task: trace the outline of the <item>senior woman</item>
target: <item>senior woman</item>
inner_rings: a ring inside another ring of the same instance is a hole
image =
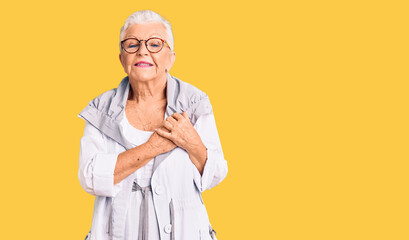
[[[98,240],[110,239],[141,240],[175,240],[216,239],[215,232],[211,226],[201,193],[219,184],[227,176],[227,164],[223,154],[210,102],[206,94],[192,85],[171,76],[169,72],[175,60],[172,28],[167,20],[152,11],[138,11],[128,17],[120,33],[120,50],[119,59],[127,75],[120,83],[118,87],[103,93],[92,100],[78,116],[85,120],[84,134],[80,143],[79,170],[79,181],[85,191],[95,196],[94,208],[91,229],[85,239]]]

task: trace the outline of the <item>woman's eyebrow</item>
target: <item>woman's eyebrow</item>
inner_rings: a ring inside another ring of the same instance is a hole
[[[163,36],[162,35],[157,33],[154,33],[150,35],[150,37],[159,37],[163,38]],[[156,35],[157,36],[155,36],[155,35]]]
[[[157,37],[164,38],[161,34],[155,33],[154,33],[150,35],[149,34],[149,38],[153,37]],[[125,39],[130,38],[133,37],[131,38],[135,38],[139,40],[140,40],[140,39],[133,35],[128,35],[123,38]]]
[[[126,35],[126,37],[125,35],[123,39],[134,38],[138,38],[136,36],[132,35]]]

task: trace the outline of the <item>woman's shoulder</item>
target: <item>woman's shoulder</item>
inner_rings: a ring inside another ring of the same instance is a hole
[[[108,90],[97,96],[89,102],[89,105],[100,110],[104,108],[105,107],[109,107],[110,102],[111,102],[114,95],[116,94],[117,88],[113,88],[113,89]]]
[[[90,101],[89,100],[87,108],[92,108],[96,109],[101,112],[108,113],[108,111],[111,116],[113,112],[120,112],[120,107],[119,109],[120,104],[125,104],[126,100],[126,95],[129,84],[129,82],[128,77],[125,77],[116,88],[113,88],[102,93],[97,96]]]
[[[177,78],[172,76],[176,83],[176,88],[179,94],[178,99],[180,103],[187,102],[186,106],[180,109],[187,110],[190,118],[193,123],[202,115],[211,114],[213,109],[208,96],[206,93],[195,86],[189,83],[183,81]]]
[[[178,88],[180,97],[185,97],[189,99],[190,105],[194,104],[201,100],[208,98],[207,94],[203,91],[197,87],[190,83],[183,81],[176,77],[172,76],[172,78],[176,81]]]

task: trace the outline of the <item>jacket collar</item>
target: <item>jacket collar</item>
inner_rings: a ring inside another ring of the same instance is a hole
[[[108,114],[118,120],[122,120],[123,114],[122,114],[125,108],[129,94],[130,86],[129,77],[127,76],[122,80],[117,88],[115,95],[112,100],[110,106],[108,110]],[[177,81],[167,72],[167,85],[166,89],[167,95],[166,94],[167,100],[166,115],[169,116],[176,112],[177,112],[177,97],[179,94],[179,87]]]

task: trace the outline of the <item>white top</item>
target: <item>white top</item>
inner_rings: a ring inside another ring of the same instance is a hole
[[[125,240],[138,240],[139,229],[140,209],[143,198],[141,191],[133,191],[130,196],[130,205],[127,214],[125,224]],[[124,115],[123,119],[121,123],[123,127],[124,136],[127,140],[135,146],[141,145],[147,141],[154,132],[149,131],[145,131],[134,128],[129,122],[124,111]],[[149,198],[149,205],[148,209],[149,215],[149,239],[156,240],[160,240],[159,233],[159,229],[156,217],[155,209],[153,205],[153,200],[152,191],[150,191],[147,197]],[[152,159],[146,164],[137,170],[136,170],[135,174],[137,183],[142,187],[150,185],[153,168],[154,160]]]
[[[123,133],[126,139],[134,145],[134,147],[142,144],[146,142],[150,137],[153,133],[152,131],[145,131],[137,129],[130,124],[126,116],[125,111],[124,111],[123,115],[123,119],[121,123],[123,127]],[[136,178],[139,179],[147,178],[151,178],[152,175],[153,165],[154,162],[152,158],[148,163],[141,168],[136,171]]]

